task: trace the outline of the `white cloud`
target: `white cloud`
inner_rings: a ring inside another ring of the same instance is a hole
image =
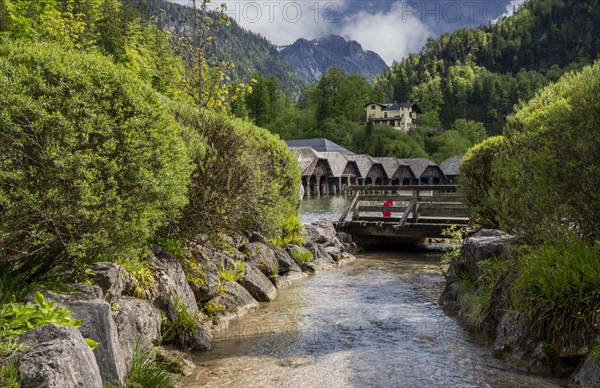
[[[358,41],[363,47],[378,53],[389,65],[394,60],[398,60],[420,49],[428,37],[432,35],[430,28],[418,18],[417,13],[406,3],[398,1],[386,12],[369,13],[361,11],[344,19],[342,25],[341,34],[346,38]]]

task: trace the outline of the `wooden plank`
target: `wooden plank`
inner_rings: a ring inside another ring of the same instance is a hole
[[[353,197],[349,205],[342,214],[338,222],[341,223],[343,223],[347,216],[350,210],[354,207],[357,202],[359,196],[359,192],[356,192]]]
[[[421,208],[424,209],[461,209],[465,210],[468,209],[466,205],[457,202],[453,203],[440,203],[422,202],[420,201]]]
[[[371,216],[361,216],[356,220],[351,221],[353,222],[357,222],[361,223],[374,222],[379,223],[379,222],[396,224],[400,219],[399,217],[393,217]]]
[[[407,202],[411,200],[412,199],[412,195],[382,194],[384,195],[361,195],[359,199],[359,201],[377,201],[377,202],[389,200],[400,202],[404,202],[403,201]]]
[[[377,206],[359,206],[358,209],[359,213],[362,212],[390,212],[394,213],[394,212],[398,213],[398,212],[402,213],[406,207],[407,206],[397,207],[385,207],[381,205]]]
[[[422,203],[419,209],[419,215],[425,217],[468,217],[467,209],[453,208],[423,208]]]
[[[348,185],[345,189],[352,191],[393,191],[414,190],[418,190],[423,191],[427,190],[442,191],[446,191],[455,192],[457,185],[409,185],[401,186],[403,185],[387,186],[374,186]]]
[[[408,218],[410,213],[414,211],[413,210],[416,206],[417,202],[415,198],[413,198],[406,208],[405,212],[404,213],[399,221],[398,225],[404,225],[406,222]]]

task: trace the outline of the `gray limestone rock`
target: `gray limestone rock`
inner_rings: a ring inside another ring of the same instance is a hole
[[[247,263],[243,280],[239,282],[252,296],[252,297],[258,301],[265,302],[271,301],[275,299],[277,295],[277,290],[268,278],[258,269],[252,263]]]
[[[103,384],[99,369],[94,354],[79,331],[72,327],[55,324],[38,327],[22,335],[20,340],[28,345],[28,349],[13,356],[19,368],[21,374],[23,387],[48,388],[77,387],[86,388],[101,388]]]

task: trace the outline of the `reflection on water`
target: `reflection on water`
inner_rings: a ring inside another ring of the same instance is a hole
[[[351,197],[340,195],[338,196],[324,196],[318,197],[314,196],[310,197],[305,197],[302,201],[299,212],[300,217],[303,223],[310,223],[323,218],[327,218],[333,221],[337,221],[348,205]]]
[[[182,385],[188,387],[210,386],[215,387],[255,387],[278,386],[285,387],[396,386],[419,387],[451,386],[472,387],[552,387],[561,382],[519,372],[489,355],[487,348],[474,342],[455,320],[445,315],[436,302],[443,287],[443,278],[438,268],[439,257],[430,253],[387,253],[382,254],[370,253],[349,266],[308,278],[280,292],[278,299],[261,307],[233,324],[230,329],[216,336],[213,350],[195,355],[198,367],[193,375],[183,380]]]

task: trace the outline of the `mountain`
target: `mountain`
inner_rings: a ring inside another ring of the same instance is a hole
[[[286,60],[301,76],[303,80],[310,83],[318,80],[332,66],[343,68],[348,73],[357,73],[370,80],[375,76],[383,73],[388,67],[378,54],[371,51],[364,51],[359,43],[353,40],[348,41],[341,36],[331,35],[326,37],[312,40],[299,39],[292,44],[281,49],[280,53]]]

